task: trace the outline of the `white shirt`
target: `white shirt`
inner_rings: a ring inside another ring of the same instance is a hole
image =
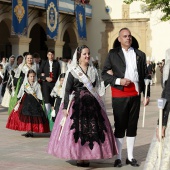
[[[52,69],[53,61],[50,61],[49,59],[50,71],[51,73],[52,71]]]
[[[138,81],[139,81],[138,76],[139,78],[138,74],[136,60],[136,53],[135,53],[133,48],[131,46],[128,50],[127,52],[126,50],[122,48],[123,53],[125,58],[126,66],[125,74],[124,78],[126,78],[130,80],[135,84],[135,88],[137,92],[139,92],[139,88]],[[115,84],[120,85],[120,78],[117,78]]]
[[[1,62],[0,64],[4,65],[3,66],[3,69],[5,69],[6,65],[7,67],[8,62],[3,63],[5,62]]]
[[[3,80],[4,77],[1,71],[0,70],[0,75]]]
[[[39,63],[37,64],[36,62],[36,67],[38,71],[39,68]]]

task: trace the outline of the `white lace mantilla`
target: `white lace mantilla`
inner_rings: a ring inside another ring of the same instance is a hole
[[[159,142],[156,137],[156,133],[155,133],[150,146],[148,154],[146,160],[144,168],[144,170],[170,170],[170,117],[169,115],[167,126],[165,133],[165,137],[162,141],[162,154],[161,159],[160,166],[159,168],[158,161],[158,156]]]

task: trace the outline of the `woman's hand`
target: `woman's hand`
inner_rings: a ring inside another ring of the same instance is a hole
[[[112,70],[108,70],[107,73],[111,75],[113,75],[113,74]]]
[[[68,113],[66,109],[63,109],[62,111],[64,116],[66,116],[67,118],[68,114]]]
[[[162,128],[162,138],[166,137],[165,136],[165,131],[166,127],[164,125]],[[159,141],[160,141],[159,134],[159,128],[156,128],[156,136],[158,140]]]

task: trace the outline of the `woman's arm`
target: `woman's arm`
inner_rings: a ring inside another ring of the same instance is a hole
[[[69,96],[73,90],[74,82],[74,78],[72,74],[71,73],[70,71],[69,73],[66,84],[65,90],[64,101],[64,105],[63,109],[67,109],[69,102]]]

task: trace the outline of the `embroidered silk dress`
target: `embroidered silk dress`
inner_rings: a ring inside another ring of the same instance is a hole
[[[102,159],[112,158],[117,152],[117,148],[111,125],[109,121],[106,113],[101,107],[99,103],[96,99],[84,85],[81,81],[74,76],[70,71],[67,80],[64,98],[64,102],[60,108],[57,116],[55,122],[48,146],[48,153],[53,155],[59,158],[77,160]],[[61,127],[60,123],[63,117],[62,108],[66,109],[69,105],[69,95],[72,93],[74,97],[71,102],[68,116],[67,116],[65,124],[61,134]],[[89,77],[94,87],[96,86],[96,76],[94,72],[93,74],[94,69],[89,68],[87,76],[94,75],[94,76]]]
[[[28,71],[31,69],[33,69],[36,73],[36,65],[34,64],[33,63],[32,67],[30,67],[26,64],[24,64],[24,66],[22,68],[17,68],[15,71],[15,74],[17,74],[18,74],[19,71],[20,71],[20,73],[18,78],[16,78],[18,76],[16,75],[15,75],[16,77],[15,76],[14,79],[14,85],[16,86],[14,95],[12,97],[11,95],[8,111],[8,113],[9,115],[15,106],[17,102],[17,96],[20,88],[23,82],[25,75],[27,75]],[[20,70],[20,69],[21,69],[21,72]]]
[[[45,133],[49,132],[49,127],[48,120],[42,107],[42,95],[40,85],[36,82],[32,85],[34,86],[29,85],[29,83],[25,84],[22,84],[22,85],[19,92],[17,97],[21,100],[21,102],[18,109],[13,109],[9,117],[7,122],[6,127],[7,128],[14,130],[23,131],[30,131],[40,133]]]

